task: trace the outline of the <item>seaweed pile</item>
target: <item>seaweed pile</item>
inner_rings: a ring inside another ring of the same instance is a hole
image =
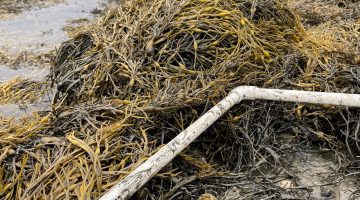
[[[354,93],[360,93],[360,68],[356,57],[360,52],[358,47],[348,48],[334,35],[327,36],[305,30],[296,14],[284,2],[275,0],[233,0],[229,1],[191,0],[134,0],[124,2],[116,9],[111,9],[98,23],[76,35],[73,39],[63,44],[56,55],[49,79],[56,90],[52,104],[52,111],[16,121],[3,118],[0,122],[1,167],[0,174],[0,196],[5,199],[23,198],[44,199],[91,199],[99,197],[175,136],[226,95],[229,90],[239,85],[254,85],[259,87]],[[344,171],[356,170],[360,147],[358,138],[360,122],[359,109],[321,105],[310,105],[264,101],[241,103],[223,117],[143,188],[134,198],[141,199],[194,199],[208,190],[219,196],[235,184],[254,185],[249,191],[244,191],[244,198],[253,199],[264,197],[280,198],[282,194],[289,192],[276,186],[263,172],[276,170],[275,166],[286,167],[287,163],[281,156],[292,145],[282,143],[282,137],[289,135],[299,141],[313,142],[330,148],[337,152],[341,149],[347,149],[347,153],[337,157]],[[344,33],[344,39],[359,40],[359,34],[349,31],[351,39]]]

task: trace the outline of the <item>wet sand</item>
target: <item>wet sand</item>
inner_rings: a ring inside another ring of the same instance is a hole
[[[37,62],[34,65],[34,59],[57,49],[62,43],[70,38],[68,34],[69,29],[78,29],[78,27],[83,26],[94,21],[101,16],[103,10],[112,5],[117,3],[117,1],[101,0],[58,0],[42,1],[38,0],[20,1],[15,1],[5,0],[1,2],[0,11],[0,84],[19,77],[36,81],[44,81],[49,72],[48,65]],[[12,104],[0,105],[0,116],[13,117],[19,118],[24,115],[30,114],[35,111],[40,110],[49,109],[50,101],[50,97],[44,97],[38,102],[27,105]]]
[[[42,7],[34,7],[6,18],[0,19],[0,45],[0,49],[9,53],[10,54],[15,54],[24,51],[35,53],[40,53],[52,50],[60,45],[64,41],[69,39],[68,35],[64,27],[73,25],[72,21],[84,22],[93,20],[97,15],[109,2],[105,0],[69,0],[64,2]]]

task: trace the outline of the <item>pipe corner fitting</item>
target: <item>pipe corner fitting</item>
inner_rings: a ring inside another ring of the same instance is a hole
[[[233,93],[240,97],[239,99],[239,103],[242,100],[255,100],[256,98],[256,92],[258,88],[255,86],[239,86],[229,92],[232,93]]]

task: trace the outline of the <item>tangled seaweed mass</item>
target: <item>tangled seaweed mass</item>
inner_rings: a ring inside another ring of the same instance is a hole
[[[360,28],[360,21],[353,23],[354,32],[348,27],[342,29],[334,27],[328,35],[322,30],[305,30],[298,16],[284,2],[275,0],[232,0],[228,1],[192,0],[135,0],[123,2],[117,9],[112,9],[97,23],[62,45],[54,58],[49,80],[55,89],[51,112],[23,118],[19,121],[4,118],[0,119],[0,143],[1,147],[0,194],[2,199],[93,199],[99,197],[158,150],[162,145],[170,140],[226,95],[229,90],[239,85],[252,85],[261,87],[353,93],[360,93],[359,45],[359,34],[354,27]],[[347,154],[339,154],[339,162],[344,163],[344,170],[360,165],[356,159],[359,154],[359,110],[341,107],[260,101],[256,102],[244,102],[229,112],[137,193],[135,199],[190,199],[198,197],[209,188],[220,195],[235,183],[245,182],[255,176],[261,177],[262,170],[274,170],[274,166],[287,162],[281,159],[282,154],[290,145],[283,144],[281,138],[286,133],[301,141],[315,142],[337,150],[346,148]],[[273,195],[279,197],[286,192],[271,184],[268,177],[263,176],[249,193],[244,190],[245,197],[252,199]],[[0,94],[6,92],[1,84]]]

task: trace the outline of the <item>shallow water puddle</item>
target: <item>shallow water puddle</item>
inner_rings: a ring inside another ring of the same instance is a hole
[[[44,111],[49,110],[50,106],[50,102],[47,102],[43,101],[45,102],[40,102],[32,104],[23,105],[13,104],[0,105],[0,116],[14,118],[21,118],[21,117],[32,113],[39,110]]]
[[[31,113],[38,110],[45,110],[50,108],[50,99],[49,95],[46,95],[38,102],[31,104],[24,105],[12,104],[0,105],[0,116],[9,117],[13,117],[18,118]],[[49,72],[49,68],[42,68],[44,69],[33,67],[34,68],[11,69],[7,67],[0,65],[0,84],[2,83],[18,77],[21,77],[25,79],[30,79],[36,81],[43,81]]]
[[[13,117],[17,118],[22,116],[26,114],[29,114],[34,111],[38,109],[37,108],[32,106],[31,107],[27,106],[28,107],[24,108],[18,105],[14,104],[7,104],[5,105],[0,105],[0,116],[11,117]]]
[[[35,67],[31,68],[11,69],[7,67],[3,66],[0,65],[0,84],[9,80],[13,79],[17,77],[21,77],[25,79],[30,79],[36,81],[40,81],[44,79],[48,74],[49,73],[49,69],[45,68],[41,69],[42,68],[37,68]]]
[[[112,3],[117,3],[117,1],[109,0],[64,0],[54,2],[44,3],[44,7],[36,7],[36,3],[31,9],[31,2],[29,2],[30,9],[22,11],[5,18],[0,18],[0,52],[5,52],[10,55],[19,53],[24,51],[34,53],[44,53],[54,49],[69,38],[68,34],[63,28],[67,26],[72,26],[75,20],[82,22],[86,19],[92,20],[98,15],[94,14]],[[6,66],[0,65],[0,84],[15,78],[19,77],[36,81],[43,81],[49,72],[49,68],[34,67],[24,63],[25,68],[13,69]],[[38,110],[45,110],[50,108],[50,102],[49,97],[45,97],[36,103],[24,105],[12,104],[0,105],[0,115],[8,117],[20,117]]]
[[[24,51],[28,51],[37,53],[51,50],[58,46],[64,41],[68,39],[67,33],[63,30],[64,26],[69,25],[73,20],[80,19],[92,19],[94,16],[92,12],[102,8],[108,4],[109,0],[69,0],[66,2],[53,5],[48,7],[40,8],[34,8],[20,13],[10,18],[0,20],[0,49],[6,50],[7,52],[14,53]]]
[[[11,103],[3,105],[0,105],[0,117],[5,117],[14,118],[18,119],[26,115],[28,115],[34,112],[39,111],[50,111],[51,107],[51,103],[52,93],[54,91],[50,91],[50,92],[46,94],[40,99],[36,102],[24,105],[14,104]]]

